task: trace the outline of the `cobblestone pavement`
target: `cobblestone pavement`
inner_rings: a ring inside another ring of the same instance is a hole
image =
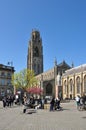
[[[23,114],[22,111],[22,106],[15,106],[11,108],[3,108],[1,102],[0,105],[0,130],[86,130],[86,111],[77,111],[75,102],[72,101],[68,103],[62,103],[61,106],[63,107],[63,111],[57,111],[51,112],[48,110],[37,110],[37,113],[29,114]]]

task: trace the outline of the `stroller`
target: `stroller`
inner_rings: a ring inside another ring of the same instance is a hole
[[[79,111],[86,110],[86,97],[82,97],[81,96],[80,101],[78,108]]]
[[[60,103],[60,99],[56,99],[55,102],[55,110],[61,110]]]

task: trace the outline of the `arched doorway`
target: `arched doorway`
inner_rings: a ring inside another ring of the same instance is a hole
[[[49,82],[46,86],[46,95],[48,96],[52,96],[52,93],[53,89],[51,88],[53,88],[51,84]]]

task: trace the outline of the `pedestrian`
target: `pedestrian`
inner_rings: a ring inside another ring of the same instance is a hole
[[[2,101],[3,101],[3,106],[5,109],[6,105],[6,97],[4,97]]]
[[[44,109],[44,98],[42,98],[42,109]]]
[[[23,103],[24,101],[23,106],[23,113],[25,113],[27,108],[27,97],[26,94],[23,98]]]
[[[55,100],[55,110],[60,110],[60,99],[57,97]]]
[[[50,102],[50,111],[54,111],[55,102],[55,98],[53,97]]]
[[[77,110],[80,104],[80,96],[78,94],[75,99],[76,100],[77,108]]]

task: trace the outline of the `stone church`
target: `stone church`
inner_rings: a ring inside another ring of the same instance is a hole
[[[28,48],[27,63],[27,68],[32,69],[30,70],[34,70],[36,77],[39,82],[39,87],[43,89],[43,96],[51,97],[52,96],[56,97],[63,98],[62,83],[62,76],[65,71],[71,68],[65,61],[63,61],[59,64],[58,65],[56,60],[57,59],[55,59],[53,68],[48,70],[45,72],[43,72],[43,52],[42,39],[40,35],[40,32],[37,30],[33,30],[31,34],[31,38],[30,39]]]

